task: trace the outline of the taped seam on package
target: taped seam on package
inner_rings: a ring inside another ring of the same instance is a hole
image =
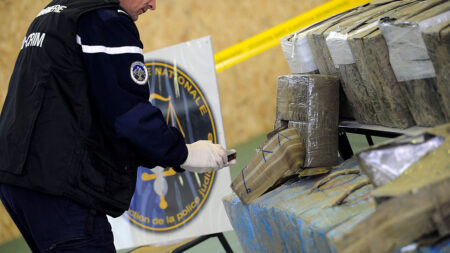
[[[338,32],[333,31],[326,37],[326,43],[328,48],[334,64],[337,70],[340,66],[338,65],[351,64],[355,63],[354,57],[347,40],[348,36],[347,34],[343,34]]]
[[[450,11],[445,12],[422,21],[417,24],[398,21],[394,23],[390,22],[381,23],[379,27],[387,43],[392,67],[398,81],[406,81],[420,79],[432,78],[436,76],[436,73],[429,55],[424,41],[421,34],[421,31],[438,24],[450,21]]]
[[[282,49],[292,73],[309,73],[317,70],[318,68],[314,60],[311,48],[306,37],[305,33],[294,33],[281,39],[280,42]]]
[[[422,38],[420,29],[418,24],[406,23],[399,23],[381,23],[379,27],[386,41],[388,47],[390,62],[396,78],[398,82],[420,79],[432,78],[436,76],[436,74],[430,58],[425,44]]]
[[[419,23],[419,27],[422,32],[424,30],[435,25],[450,21],[450,11],[447,11],[445,12],[430,18],[424,20]]]

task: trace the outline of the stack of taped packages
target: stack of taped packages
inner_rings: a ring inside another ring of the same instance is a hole
[[[340,113],[341,119],[348,118],[363,124],[372,124],[398,128],[407,128],[415,125],[422,126],[435,126],[450,121],[450,50],[449,46],[450,16],[450,0],[405,0],[401,1],[387,0],[378,0],[336,15],[298,31],[281,39],[281,45],[292,73],[307,73],[318,72],[325,75],[339,75],[342,91],[341,108],[348,110]]]
[[[360,218],[359,222],[350,227],[344,232],[336,243],[336,247],[339,252],[391,252],[404,246],[409,245],[410,252],[429,252],[417,250],[420,245],[435,245],[431,252],[450,252],[450,128],[450,124],[444,124],[429,130],[417,136],[402,136],[388,142],[377,145],[357,154],[359,166],[368,177],[375,188],[370,194],[376,202],[376,208],[371,214]]]
[[[329,174],[303,178],[296,182],[282,185],[254,200],[248,205],[244,205],[236,195],[228,195],[223,201],[227,214],[245,252],[337,252],[346,253],[425,252],[450,252],[450,124],[447,123],[430,129],[416,136],[403,136],[362,151],[355,156],[337,165]]]
[[[297,178],[299,173],[305,168],[314,167],[330,167],[337,164],[337,137],[339,105],[338,89],[339,85],[337,77],[317,74],[310,74],[306,75],[287,75],[278,77],[276,129],[267,135],[268,139],[257,149],[257,153],[249,163],[233,181],[231,187],[244,204],[248,204],[269,190],[279,185],[292,177]]]

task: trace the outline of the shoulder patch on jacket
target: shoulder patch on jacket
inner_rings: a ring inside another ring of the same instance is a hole
[[[130,69],[130,74],[133,81],[139,85],[144,85],[147,83],[148,79],[148,71],[144,63],[140,61],[136,61],[132,63]]]

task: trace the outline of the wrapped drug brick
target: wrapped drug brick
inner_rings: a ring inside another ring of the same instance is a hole
[[[444,140],[442,137],[425,133],[415,136],[410,136],[404,135],[384,143],[371,147],[366,150],[359,152],[356,156],[360,167],[364,172],[370,178],[372,183],[375,187],[379,187],[397,178],[408,169],[411,165],[415,163],[424,156],[439,147]]]
[[[310,48],[311,48],[311,52],[320,74],[331,75],[337,75],[338,72],[331,59],[330,53],[325,44],[325,40],[322,40],[322,34],[327,28],[336,24],[342,20],[359,14],[375,7],[377,5],[367,4],[336,15],[302,32],[294,35],[299,39],[306,38]],[[361,122],[361,115],[358,110],[358,106],[354,104],[351,97],[344,91],[343,87],[342,78],[339,90],[339,105],[340,103],[339,114],[341,119],[354,120]]]
[[[370,233],[370,227],[363,233],[354,234],[368,243],[380,244],[379,247],[390,245],[386,243],[396,239],[404,241],[397,248],[390,250],[380,251],[372,250],[338,250],[336,243],[342,249],[342,240],[354,227],[363,222],[375,212],[376,202],[370,197],[373,187],[368,181],[367,176],[361,173],[355,158],[351,158],[338,165],[329,175],[308,177],[291,184],[286,184],[258,198],[249,205],[243,205],[236,195],[231,194],[223,199],[224,206],[231,223],[245,252],[304,252],[308,253],[319,252],[377,252],[448,252],[450,248],[450,239],[434,242],[427,245],[416,245],[413,250],[407,251],[403,247],[415,242],[411,240],[405,241],[401,235],[397,237],[392,236],[387,240],[381,240]],[[408,213],[407,208],[401,208],[402,212],[395,209],[386,214],[386,218],[391,221]],[[355,241],[346,241],[345,246],[349,247],[354,245]],[[416,217],[410,216],[412,222],[408,225],[415,225]],[[422,233],[422,227],[408,232],[417,232]],[[387,233],[382,235],[383,239],[391,235]]]
[[[342,20],[344,20],[350,17],[354,17],[371,9],[376,8],[377,5],[367,4],[362,6],[352,9],[346,12],[328,19],[309,29],[298,35],[297,34],[298,38],[305,35],[309,43],[314,60],[319,70],[319,74],[332,75],[336,75],[337,71],[336,66],[333,64],[330,53],[326,45],[323,37],[323,33],[329,28],[337,24]]]
[[[291,71],[291,73],[298,74],[310,73],[314,74],[318,74],[318,69],[313,57],[309,44],[305,36],[300,33],[294,33],[282,38],[280,42],[281,47]]]
[[[382,115],[387,116],[388,121],[382,124],[390,127],[405,128],[411,126],[415,123],[408,104],[408,98],[397,79],[390,63],[389,51],[385,40],[378,27],[379,19],[383,17],[378,17],[377,19],[373,19],[366,23],[358,26],[348,33],[347,40],[354,57],[357,66],[365,83],[374,87],[378,97],[384,106]],[[396,10],[385,13],[384,16],[390,16],[400,18],[416,15],[438,4],[443,1],[430,0],[428,1],[417,1]]]
[[[312,31],[328,25],[336,23],[337,21],[346,16],[351,15],[361,9],[364,9],[364,6],[355,8],[338,14],[295,32],[281,39],[280,42],[285,57],[290,67],[292,73],[297,74],[316,74],[320,72],[321,74],[332,75],[336,74],[336,71],[332,65],[328,66],[326,61],[322,59],[329,55],[327,50],[319,55],[325,57],[316,58],[312,53],[310,44],[311,44],[307,36]],[[352,106],[350,105],[348,100],[341,87],[340,90],[340,118],[345,119],[354,119],[355,117]],[[316,64],[316,60],[318,60],[319,64]]]
[[[450,60],[450,20],[439,23],[423,29],[421,29],[423,38],[429,55],[434,67],[436,75],[436,81],[437,89],[439,93],[442,106],[442,110],[446,118],[446,122],[450,122]],[[449,12],[447,11],[444,15],[448,18]]]
[[[317,45],[325,45],[325,49],[317,46],[313,46],[316,57],[321,58],[327,61],[329,66],[335,66],[340,77],[343,90],[346,95],[353,110],[356,121],[365,124],[373,124],[382,125],[386,122],[389,122],[388,116],[384,114],[384,105],[380,99],[375,88],[371,84],[364,81],[356,65],[354,58],[347,41],[348,32],[356,27],[390,11],[394,11],[406,5],[412,4],[412,1],[385,1],[380,3],[368,5],[353,14],[343,18],[336,23],[332,25],[316,31],[310,35]],[[328,50],[330,57],[324,58],[320,52]]]
[[[436,1],[428,1],[411,7],[407,14],[402,17],[402,13],[396,13],[385,17],[379,25],[379,27],[386,41],[391,65],[399,86],[405,98],[409,109],[417,125],[424,126],[433,126],[447,122],[445,111],[445,105],[439,90],[436,77],[436,72],[421,34],[421,31],[427,28],[450,20],[450,2],[434,0]],[[438,41],[440,36],[437,33],[435,38],[430,40]],[[448,88],[448,83],[443,86]]]
[[[291,176],[299,172],[303,165],[305,153],[303,142],[299,131],[295,128],[288,128],[274,134],[264,143],[258,148],[257,153],[249,163],[233,181],[231,187],[236,194],[244,204],[248,204],[260,196],[276,183],[284,178]]]
[[[376,124],[393,127],[405,128],[413,125],[414,123],[400,89],[397,85],[391,69],[389,73],[390,66],[384,66],[389,63],[387,49],[383,48],[384,39],[381,36],[373,38],[364,38],[365,35],[371,36],[377,25],[379,18],[390,13],[394,13],[413,5],[418,1],[398,1],[377,7],[351,19],[346,20],[337,26],[327,31],[326,36],[326,41],[334,63],[339,66],[341,76],[345,85],[345,90],[353,92],[351,97],[355,97],[355,103],[359,103],[362,115],[373,117],[372,120],[365,118],[365,123]],[[355,82],[354,74],[360,77],[359,82]]]
[[[336,76],[318,75],[287,75],[278,77],[277,98],[277,118],[289,121],[289,126],[299,128],[306,150],[305,162],[304,167],[321,167],[332,166],[337,163],[337,142],[338,138],[337,134],[339,117],[339,81]]]
[[[450,166],[448,150],[450,150],[450,124],[445,124],[426,131],[430,135],[445,139],[437,148],[426,154],[417,161],[410,165],[405,173],[377,188],[371,194],[377,203],[375,212],[361,221],[351,229],[344,232],[336,244],[337,252],[391,252],[400,247],[413,243],[420,244],[421,239],[425,238],[430,242],[436,242],[447,237],[447,246],[450,232],[450,184]],[[435,252],[440,252],[438,247]]]
[[[352,9],[345,12],[340,13],[326,19],[322,20],[300,30],[286,36],[280,39],[280,44],[284,55],[292,73],[295,74],[318,74],[319,70],[314,58],[312,51],[307,38],[307,33],[314,29],[319,27],[334,20],[338,19],[343,16],[348,15],[348,13],[352,12],[356,9]],[[321,73],[324,74],[334,74],[332,73]]]

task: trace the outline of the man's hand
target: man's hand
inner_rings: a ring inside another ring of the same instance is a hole
[[[188,152],[188,156],[186,160],[180,167],[188,171],[200,173],[204,173],[210,171],[218,170],[222,168],[236,163],[236,160],[228,161],[227,154],[226,150],[222,146],[218,144],[214,144],[210,141],[201,140],[191,144],[187,144]]]

